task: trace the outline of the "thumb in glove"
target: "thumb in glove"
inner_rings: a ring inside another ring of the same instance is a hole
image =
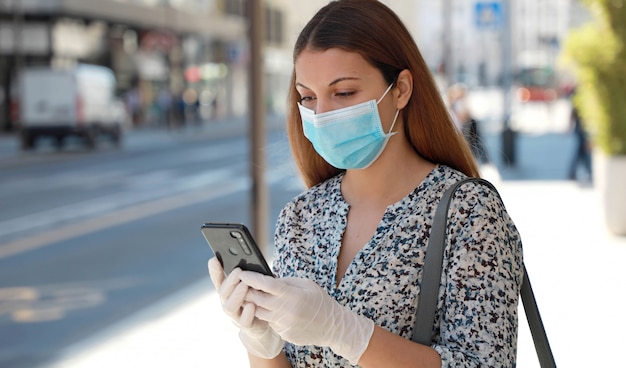
[[[280,336],[270,327],[268,323],[255,317],[255,305],[245,302],[245,297],[249,290],[248,286],[242,283],[239,277],[242,271],[238,268],[234,269],[227,277],[224,275],[223,268],[218,259],[214,257],[209,260],[208,266],[211,279],[217,289],[223,311],[239,328],[239,337],[248,352],[254,355],[262,358],[269,359],[276,357],[282,350],[284,342]]]

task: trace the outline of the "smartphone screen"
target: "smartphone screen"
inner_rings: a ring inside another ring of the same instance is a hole
[[[244,270],[259,272],[266,275],[273,276],[271,270],[251,234],[245,225],[241,224],[217,223],[204,223],[201,228],[202,233],[215,255],[221,263],[224,269],[225,274],[229,274],[234,268],[238,267]]]

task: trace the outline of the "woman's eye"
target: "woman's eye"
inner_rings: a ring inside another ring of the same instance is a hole
[[[348,92],[338,92],[334,95],[340,98],[346,98],[351,96],[354,95],[354,92],[350,92],[352,91]]]
[[[302,106],[309,108],[314,105],[314,102],[315,98],[311,96],[303,96],[299,101]]]

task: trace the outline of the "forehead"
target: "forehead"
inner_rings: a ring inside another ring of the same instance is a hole
[[[382,77],[381,73],[364,59],[359,53],[351,52],[336,48],[321,51],[305,48],[297,57],[294,65],[296,78],[296,82],[309,86],[309,85],[320,84],[326,85],[340,78],[357,78],[367,80],[378,77]]]

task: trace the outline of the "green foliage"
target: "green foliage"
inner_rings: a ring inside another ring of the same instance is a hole
[[[592,134],[595,143],[608,155],[626,155],[626,0],[581,0],[590,10],[593,16],[592,22],[570,32],[564,46],[565,57],[572,61],[579,82],[576,95],[573,101]]]

